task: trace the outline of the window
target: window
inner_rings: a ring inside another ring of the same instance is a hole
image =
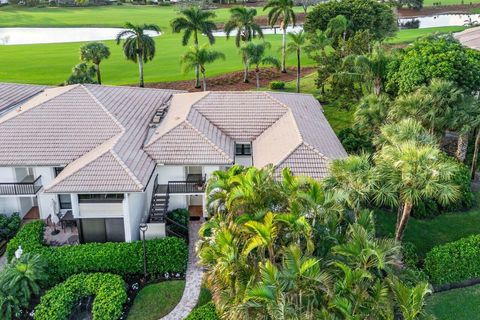
[[[60,194],[58,195],[59,205],[60,209],[72,209],[72,205],[71,198],[70,194]]]
[[[120,203],[122,202],[124,198],[124,194],[80,194],[78,195],[79,203]]]
[[[64,168],[62,167],[54,167],[54,174],[56,178]]]
[[[251,150],[251,144],[249,143],[238,143],[235,145],[236,151],[236,156],[250,156],[252,155]]]

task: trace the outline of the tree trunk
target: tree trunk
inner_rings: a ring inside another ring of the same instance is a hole
[[[99,64],[94,64],[97,75],[97,80],[98,84],[101,84],[101,76]]]
[[[400,203],[398,208],[397,211],[397,218],[395,228],[395,230],[397,230],[399,226],[403,210],[403,203]]]
[[[471,178],[474,179],[475,177],[476,170],[478,158],[478,153],[480,146],[480,128],[477,128],[474,150],[472,161],[471,170]]]
[[[255,72],[256,78],[256,87],[257,89],[260,88],[259,75],[259,71],[260,71],[257,65]]]
[[[144,78],[143,61],[141,56],[139,53],[138,58],[139,71],[140,81],[139,86],[142,87],[144,87]]]
[[[374,78],[374,85],[373,87],[374,93],[377,97],[378,96],[380,95],[382,86],[381,79],[376,78],[375,80]]]
[[[286,73],[286,35],[287,37],[286,26],[285,26],[282,21],[282,28],[283,32],[282,37],[282,60],[281,71],[282,73]]]
[[[413,205],[411,205],[413,204],[408,202],[403,205],[402,215],[397,228],[395,236],[395,240],[399,242],[401,242],[403,238],[405,229],[408,222]]]
[[[299,49],[297,51],[297,71],[296,88],[296,92],[299,93],[300,91],[300,86],[301,68],[301,53]]]
[[[207,84],[205,71],[202,67],[202,71],[203,87],[203,91],[207,91]]]
[[[464,134],[460,134],[458,138],[457,145],[456,157],[459,162],[463,163],[465,160],[467,152],[468,146],[468,134],[466,133],[462,133]]]
[[[244,67],[244,78],[243,82],[246,83],[248,83],[249,82],[248,77],[248,62],[246,57],[243,57]]]
[[[201,87],[200,82],[200,68],[198,64],[196,65],[195,66],[195,88],[199,88]],[[198,40],[198,36],[196,31],[194,31],[194,44],[196,49],[198,49],[199,45]]]

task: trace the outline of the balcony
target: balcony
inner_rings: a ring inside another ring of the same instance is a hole
[[[27,179],[21,182],[0,182],[0,195],[36,195],[38,191],[42,188],[42,184],[41,175],[34,180],[31,178],[32,181],[25,181]]]
[[[200,174],[188,174],[186,181],[169,181],[168,184],[160,184],[156,186],[156,194],[193,194],[204,193],[205,189],[205,184],[206,180],[205,177]]]

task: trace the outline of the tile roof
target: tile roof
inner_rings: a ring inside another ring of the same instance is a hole
[[[172,94],[180,91],[92,85],[73,85],[65,87],[50,89],[0,118],[0,140],[6,141],[0,145],[0,166],[18,165],[41,166],[66,166],[60,175],[46,188],[47,192],[98,192],[143,191],[156,165],[142,148],[148,132],[148,126],[155,112],[160,106],[171,98]],[[104,181],[107,173],[113,181]]]
[[[105,192],[139,192],[144,190],[157,164],[194,165],[225,165],[235,163],[235,142],[252,142],[254,166],[261,167],[271,164],[277,167],[277,175],[283,167],[290,166],[294,173],[320,178],[326,175],[329,163],[333,159],[345,157],[346,153],[324,116],[320,104],[310,95],[261,92],[216,92],[184,93],[179,91],[92,85],[74,85],[44,90],[0,118],[0,166],[65,166],[64,170],[45,188],[46,192],[58,193]],[[169,105],[165,118],[153,127],[151,122],[156,112]]]
[[[10,83],[0,83],[0,114],[1,114],[7,111],[11,108],[29,99],[42,92],[49,87],[42,85],[16,84]]]
[[[265,92],[209,92],[198,94],[180,94],[173,97],[167,116],[147,143],[145,149],[158,164],[233,164],[235,142],[252,142],[253,154],[253,164],[259,168],[271,164],[280,168],[290,164],[294,173],[311,175],[318,178],[325,176],[327,165],[331,160],[346,157],[346,152],[325,118],[319,102],[311,95]],[[306,157],[302,164],[302,156]]]

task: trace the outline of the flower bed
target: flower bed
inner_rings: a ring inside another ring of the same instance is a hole
[[[85,274],[83,273],[72,276],[65,281],[57,285],[48,291],[41,299],[40,303],[35,309],[35,320],[63,320],[68,319],[75,305],[81,299],[85,297],[94,296],[92,311],[93,319],[98,320],[117,320],[122,313],[123,305],[127,299],[127,295],[124,281],[120,276],[106,273],[101,273]]]
[[[16,249],[21,245],[24,252],[39,254],[45,259],[49,266],[49,280],[47,286],[56,284],[76,274],[84,272],[106,272],[120,275],[125,278],[137,276],[143,274],[143,258],[142,241],[127,243],[93,243],[78,245],[69,245],[61,247],[48,247],[43,244],[43,236],[45,225],[43,221],[36,221],[31,223],[24,225],[14,238],[8,243],[8,259],[12,258]],[[186,270],[188,255],[188,247],[183,239],[169,237],[161,239],[146,240],[147,262],[147,272],[153,277],[162,277],[170,275],[183,274]]]

